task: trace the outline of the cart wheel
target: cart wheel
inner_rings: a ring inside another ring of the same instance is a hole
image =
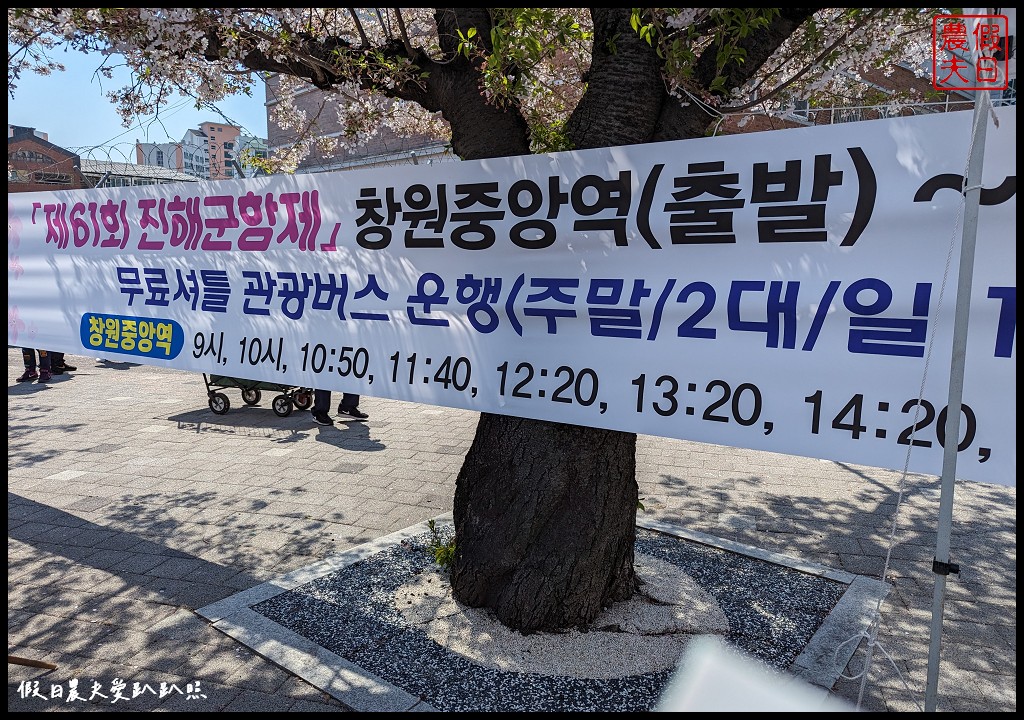
[[[261,391],[258,389],[243,389],[241,395],[243,400],[248,406],[257,405],[261,399]]]
[[[291,414],[293,407],[291,399],[286,395],[282,394],[277,396],[273,399],[272,406],[274,413],[281,417],[286,417]]]
[[[300,388],[293,393],[292,400],[294,407],[300,410],[307,410],[312,404],[313,399],[311,390],[304,388]]]
[[[212,412],[219,415],[226,414],[230,408],[230,402],[228,397],[223,393],[218,392],[210,395],[209,402],[209,406]]]

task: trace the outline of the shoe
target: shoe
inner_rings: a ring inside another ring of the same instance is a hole
[[[17,378],[17,382],[23,382],[30,381],[34,380],[38,378],[38,372],[34,369],[26,369],[22,375]]]
[[[67,372],[72,372],[77,371],[78,367],[65,363],[60,366],[60,373]]]
[[[349,408],[339,407],[339,414],[352,419],[361,420],[368,419],[369,415],[361,411],[357,408]]]
[[[52,375],[63,375],[65,371],[63,367],[57,367],[52,369]]]
[[[321,414],[313,413],[312,416],[313,420],[316,424],[321,425],[329,426],[334,425],[334,421],[326,414]]]
[[[37,382],[40,383],[48,383],[51,379],[51,372],[43,370],[41,370]]]

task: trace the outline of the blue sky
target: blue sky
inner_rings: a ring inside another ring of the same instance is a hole
[[[93,75],[102,58],[76,52],[58,53],[53,55],[68,68],[65,72],[44,76],[28,72],[17,81],[13,99],[8,92],[8,124],[32,127],[48,134],[50,142],[96,160],[135,161],[134,146],[136,140],[144,142],[179,142],[188,129],[197,127],[204,121],[230,122],[243,128],[243,132],[265,138],[267,131],[265,96],[262,84],[254,88],[253,97],[237,96],[217,105],[227,119],[210,110],[196,110],[193,99],[175,98],[158,116],[140,116],[130,129],[126,129],[104,93],[122,87],[128,76],[126,72],[116,73],[112,80]]]

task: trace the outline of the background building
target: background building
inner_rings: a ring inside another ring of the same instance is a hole
[[[81,172],[87,183],[86,187],[132,187],[179,182],[197,182],[198,178],[176,170],[152,166],[118,162],[82,159],[80,164]]]
[[[357,149],[341,150],[331,155],[314,148],[296,169],[296,173],[314,173],[366,167],[392,166],[407,164],[429,164],[458,161],[458,157],[452,153],[447,142],[422,135],[401,137],[385,128],[367,144]],[[321,91],[311,85],[296,93],[295,106],[311,118],[316,118],[316,136],[328,138],[337,138],[343,136],[343,129],[338,120],[336,110],[339,94]],[[273,121],[272,112],[278,101],[280,83],[278,75],[270,75],[265,78],[268,135],[267,144],[271,153],[291,147],[296,139],[294,133],[284,129]]]
[[[78,189],[89,187],[81,172],[81,160],[79,156],[48,141],[48,135],[32,128],[8,124],[8,192],[24,192]]]
[[[714,134],[731,134],[816,125],[824,125],[884,118],[973,109],[973,93],[962,91],[938,91],[933,88],[930,74],[922,75],[909,67],[898,65],[889,72],[878,70],[867,72],[851,84],[850,95],[836,98],[827,106],[812,104],[806,100],[795,102],[796,107],[782,115],[761,111],[756,104],[744,112],[724,115]],[[896,99],[901,95],[909,92],[924,100],[914,102]]]
[[[203,122],[198,129],[189,129],[179,143],[143,143],[136,140],[136,160],[138,164],[160,167],[185,173],[196,178],[216,180],[249,177],[255,174],[255,169],[247,165],[246,160],[249,156],[266,159],[268,153],[267,140],[243,134],[238,126],[214,122]]]
[[[50,142],[47,134],[28,127],[9,125],[8,142],[9,193],[82,189],[100,187],[129,187],[178,182],[195,182],[197,178],[178,171],[160,167],[84,159],[77,154]]]

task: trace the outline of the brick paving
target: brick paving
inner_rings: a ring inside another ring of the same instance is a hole
[[[270,408],[271,392],[256,407],[245,406],[231,389],[231,411],[218,417],[209,410],[201,374],[69,355],[79,370],[45,385],[16,383],[22,369],[19,349],[9,347],[8,654],[58,665],[53,671],[9,663],[8,710],[338,711],[347,707],[212,628],[193,610],[349,548],[451,510],[455,476],[472,439],[477,413],[369,397],[362,399],[371,421],[318,428],[303,411],[281,419]],[[643,436],[638,439],[638,479],[646,517],[876,579],[882,574],[898,497],[898,473],[832,462]],[[951,557],[963,570],[947,582],[938,707],[939,711],[1016,711],[1016,494],[1015,487],[957,482]],[[937,478],[911,475],[899,511],[888,579],[894,590],[882,606],[879,641],[894,663],[877,651],[860,709],[895,712],[918,710],[924,703],[934,577],[931,572],[939,498]],[[856,703],[862,681],[840,679],[833,694]],[[864,641],[845,674],[856,676],[864,659]],[[66,700],[72,680],[85,700]],[[22,697],[37,681],[39,696]],[[121,682],[123,701],[111,692]],[[57,685],[65,697],[49,697]]]

